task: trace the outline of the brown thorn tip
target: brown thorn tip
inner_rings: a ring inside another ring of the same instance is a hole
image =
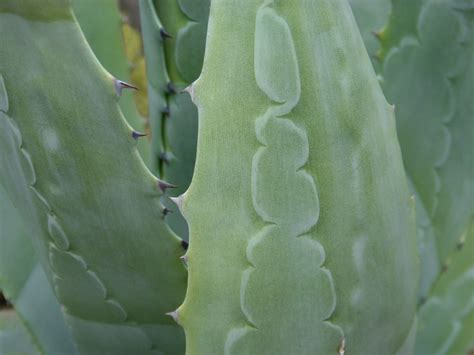
[[[163,40],[164,40],[168,38],[172,38],[172,37],[169,33],[164,30],[164,28],[160,28],[160,35]]]
[[[380,40],[382,36],[382,33],[378,31],[371,31],[372,35],[376,37],[376,38]]]
[[[135,86],[125,82],[121,80],[115,79],[115,86],[116,92],[118,96],[121,96],[122,94],[123,89],[132,89],[137,90],[139,89]]]
[[[173,184],[160,180],[158,180],[158,186],[162,192],[167,192],[165,191],[169,188],[177,188],[177,186]]]
[[[166,152],[161,152],[158,157],[160,161],[164,162],[167,166],[169,164],[172,159],[172,154],[170,154]]]
[[[165,116],[167,117],[170,116],[170,110],[169,106],[167,106],[161,110],[161,113]]]
[[[176,94],[176,89],[173,83],[172,82],[168,82],[166,86],[166,91],[169,95],[174,94]]]
[[[184,250],[187,250],[189,246],[189,244],[186,240],[182,240],[181,242],[181,246],[182,246]]]
[[[162,211],[163,215],[163,216],[167,216],[168,214],[173,213],[173,211],[165,207]]]
[[[132,137],[136,140],[137,140],[142,137],[144,137],[148,134],[144,133],[138,132],[137,131],[133,131],[132,133]]]

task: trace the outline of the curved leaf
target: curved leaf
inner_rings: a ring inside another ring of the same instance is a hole
[[[413,334],[418,280],[418,269],[413,204],[410,200],[397,139],[393,111],[384,98],[346,0],[282,1],[253,0],[243,6],[237,1],[216,1],[212,3],[206,53],[202,75],[191,89],[200,114],[197,164],[192,184],[186,193],[177,199],[190,226],[190,248],[187,254],[189,281],[185,301],[174,315],[186,331],[187,351],[191,354],[326,354],[334,352],[358,354],[396,353]]]
[[[164,208],[160,203],[163,192],[169,185],[151,175],[138,155],[135,134],[125,121],[117,105],[122,86],[98,64],[75,21],[67,1],[53,1],[22,0],[1,2],[0,31],[4,34],[0,51],[0,71],[4,80],[4,88],[0,92],[0,102],[5,102],[0,109],[0,176],[24,220],[28,220],[35,239],[35,249],[67,317],[81,352],[90,353],[107,349],[108,353],[119,354],[129,352],[178,354],[183,352],[182,332],[165,313],[177,306],[183,297],[185,285],[185,270],[178,257],[184,252],[180,239],[170,232],[163,219]],[[121,339],[125,331],[129,334],[128,348],[123,347]],[[38,10],[38,2],[46,12]]]
[[[10,202],[6,192],[0,183],[0,288],[8,300],[14,305],[16,312],[19,316],[14,315],[13,311],[4,311],[0,312],[0,322],[9,327],[0,331],[0,354],[17,353],[13,349],[18,346],[19,352],[32,353],[40,352],[47,354],[76,354],[77,352],[71,336],[62,315],[59,304],[51,288],[44,272],[36,257],[31,240],[16,209]],[[30,338],[30,342],[25,342],[25,338]],[[28,343],[32,343],[29,347],[25,347]],[[24,325],[16,324],[21,321]]]

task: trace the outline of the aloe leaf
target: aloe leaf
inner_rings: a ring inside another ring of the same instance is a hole
[[[391,0],[392,8],[389,18],[388,25],[384,27],[382,31],[379,31],[379,38],[381,41],[381,47],[377,56],[381,59],[384,59],[390,50],[394,47],[398,47],[403,38],[416,35],[419,14],[424,3],[432,0]]]
[[[419,325],[416,344],[416,353],[421,355],[428,354],[467,354],[474,349],[474,339],[472,332],[474,325],[474,301],[473,297],[474,287],[474,219],[463,235],[461,243],[457,248],[461,249],[454,255],[447,271],[441,275],[430,293],[426,302],[419,309]]]
[[[351,7],[368,52],[370,56],[376,56],[380,49],[380,43],[376,36],[380,36],[379,32],[387,22],[390,14],[392,5],[390,0],[350,0]],[[376,68],[378,68],[380,62],[377,58],[373,57],[373,62]]]
[[[20,0],[0,2],[0,30],[3,34],[0,52],[0,72],[3,78],[0,93],[0,177],[23,217],[31,227],[36,252],[53,287],[82,353],[104,352],[113,354],[130,353],[155,353],[178,354],[183,352],[182,332],[165,313],[175,308],[183,298],[186,274],[179,257],[183,252],[182,241],[169,230],[164,221],[160,199],[169,184],[155,178],[146,168],[137,151],[135,133],[125,121],[117,104],[118,96],[124,86],[101,67],[88,46],[73,16],[68,1],[53,1]]]
[[[134,92],[134,100],[138,111],[144,119],[145,125],[145,130],[149,135],[148,106],[148,101],[146,69],[141,31],[139,11],[139,5],[137,1],[133,0],[119,0],[119,4],[121,15],[121,24],[123,43],[124,49],[129,66],[130,78],[132,84],[136,86],[138,90]],[[147,138],[150,142],[151,135]],[[149,164],[153,163],[150,159]]]
[[[176,196],[184,192],[190,184],[194,168],[198,123],[197,109],[192,103],[189,95],[178,93],[198,77],[202,66],[209,8],[209,0],[190,1],[180,0],[140,0],[142,29],[147,63],[150,123],[152,128],[152,142],[153,152],[156,158],[156,168],[160,176],[178,186],[170,195]],[[166,205],[174,212],[167,217],[167,222],[178,235],[187,238],[188,232],[186,223],[174,206]]]
[[[38,354],[38,351],[33,344],[28,332],[17,315],[13,310],[0,310],[0,354],[5,355],[27,355]]]
[[[187,298],[173,315],[186,331],[187,353],[192,354],[317,354],[342,353],[363,354],[394,353],[410,338],[415,316],[418,270],[413,203],[409,195],[397,140],[393,111],[384,98],[347,1],[324,0],[299,2],[273,1],[221,1],[212,2],[203,72],[191,89],[200,114],[197,162],[192,184],[185,194],[175,200],[181,207],[190,227],[190,247],[186,256],[189,274]]]
[[[76,350],[57,301],[44,272],[37,259],[30,239],[19,214],[10,202],[6,193],[0,184],[0,289],[4,295],[14,307],[19,317],[12,311],[0,311],[0,320],[7,328],[0,330],[0,349],[0,354],[14,354],[13,345],[18,346],[18,351],[23,353],[28,349],[36,349],[35,353],[39,352],[47,354],[75,354]],[[26,339],[31,338],[31,346],[23,349],[21,345],[27,345]],[[24,325],[16,324],[21,321]],[[33,353],[31,350],[24,353]]]
[[[406,170],[417,201],[418,231],[422,264],[421,298],[425,298],[448,258],[454,250],[463,231],[474,214],[474,157],[471,153],[470,145],[474,139],[474,108],[471,95],[474,78],[473,57],[474,50],[473,13],[468,8],[460,6],[458,1],[448,0],[413,1],[405,6],[404,0],[393,2],[393,11],[390,22],[386,30],[387,36],[382,44],[387,51],[383,69],[383,89],[389,101],[397,107],[397,127]]]
[[[98,59],[101,63],[111,74],[120,79],[125,81],[129,81],[129,76],[128,63],[125,54],[124,43],[122,39],[121,21],[121,17],[116,0],[74,0],[73,3],[74,12],[87,40]],[[119,103],[122,111],[127,120],[134,129],[141,132],[145,130],[144,123],[144,119],[139,115],[133,99],[132,92],[123,95]],[[147,164],[151,163],[149,143],[145,140],[140,140],[137,145],[139,151],[143,159]]]

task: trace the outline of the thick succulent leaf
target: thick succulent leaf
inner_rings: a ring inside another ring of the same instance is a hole
[[[200,121],[196,171],[190,189],[177,200],[190,226],[190,248],[187,254],[189,281],[185,302],[174,314],[186,333],[188,354],[328,354],[347,351],[352,354],[390,354],[412,342],[415,316],[418,270],[413,203],[410,199],[397,140],[393,111],[384,98],[350,9],[347,0],[279,1],[254,0],[245,2],[217,0],[212,3],[203,73],[191,90],[199,109]]]
[[[177,94],[199,76],[202,65],[209,7],[209,0],[189,1],[163,0],[142,0],[140,4],[143,37],[147,62],[150,122],[152,129],[152,147],[157,169],[161,177],[178,186],[174,191],[169,191],[173,197],[184,192],[190,184],[194,168],[198,123],[197,111],[188,94]],[[174,206],[167,204],[168,208],[174,212],[167,217],[167,221],[173,230],[186,239],[188,234],[187,225],[180,213]]]
[[[17,299],[21,290],[21,286],[27,281],[30,274],[36,263],[34,250],[20,216],[11,203],[5,189],[0,185],[0,287],[7,299]]]
[[[376,37],[385,24],[387,23],[389,15],[391,11],[391,0],[350,0],[351,7],[368,52],[373,59],[374,64],[377,68],[380,63],[377,58],[373,57],[379,51],[380,43]]]
[[[34,342],[36,350],[46,354],[75,354],[76,350],[66,325],[57,300],[51,288],[44,272],[37,259],[30,239],[17,210],[13,206],[9,200],[5,190],[0,186],[0,289],[8,300],[12,303],[20,317],[16,317],[12,311],[10,315],[0,312],[0,319],[4,315],[5,326],[11,324],[12,328],[0,330],[0,354],[14,353],[7,344],[13,345],[12,341],[24,342],[24,333],[28,329],[29,335]],[[25,326],[15,324],[21,319]],[[23,343],[18,343],[19,349]]]
[[[135,104],[140,114],[145,119],[145,130],[149,135],[148,108],[148,102],[146,69],[141,30],[138,1],[134,0],[119,0],[121,14],[122,16],[122,30],[123,44],[126,56],[129,63],[130,79],[132,83],[139,89],[134,92],[134,96]]]
[[[0,310],[0,354],[5,355],[31,355],[39,353],[30,336],[26,328],[25,328],[17,314],[12,310]]]
[[[424,3],[432,0],[391,0],[392,6],[392,10],[389,17],[388,25],[383,30],[379,32],[379,37],[381,41],[381,47],[378,56],[380,59],[384,58],[393,47],[398,47],[402,39],[407,37],[416,36],[419,16],[422,7]],[[373,2],[378,2],[378,0],[374,0]]]
[[[474,80],[474,51],[473,12],[459,6],[458,1],[450,0],[412,1],[410,6],[403,7],[401,1],[394,1],[393,12],[387,33],[398,33],[389,40],[399,39],[385,57],[383,72],[383,87],[389,101],[397,106],[397,127],[405,165],[417,202],[418,228],[422,266],[421,297],[425,297],[447,259],[454,249],[463,230],[474,213],[474,156],[470,148],[474,139],[474,107],[472,99],[472,84]]]
[[[120,80],[129,81],[129,73],[127,59],[125,53],[124,44],[122,40],[121,17],[118,7],[117,0],[73,0],[73,4],[74,12],[87,40],[98,59],[105,68],[113,75]],[[119,104],[122,111],[127,120],[133,128],[140,132],[145,132],[144,120],[139,114],[134,102],[132,92],[126,92],[122,97]],[[143,159],[147,164],[151,163],[150,150],[149,143],[145,140],[140,140],[137,144],[138,149]]]
[[[474,337],[472,332],[474,328],[474,248],[474,219],[468,230],[466,230],[458,247],[458,251],[454,254],[447,270],[439,277],[426,302],[419,309],[419,325],[416,344],[416,354],[422,355],[429,354],[437,355],[446,354],[467,354],[474,349]]]
[[[167,70],[170,78],[176,86],[185,86],[197,79],[201,71],[203,60],[208,18],[209,14],[210,0],[153,0],[156,11],[165,31],[171,36],[164,43]]]
[[[113,354],[136,352],[178,354],[183,352],[182,332],[165,313],[175,308],[183,298],[185,286],[185,270],[179,258],[183,251],[182,243],[166,226],[160,201],[165,184],[150,174],[139,156],[133,131],[126,123],[117,104],[121,85],[100,66],[86,43],[66,1],[21,0],[0,2],[0,30],[3,34],[0,52],[0,72],[3,77],[0,93],[0,176],[25,221],[29,221],[37,253],[67,317],[82,353],[93,353],[97,350]],[[128,347],[123,347],[121,338],[125,331],[129,335]]]

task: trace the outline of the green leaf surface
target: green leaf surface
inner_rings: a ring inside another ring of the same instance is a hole
[[[120,80],[129,81],[129,73],[127,60],[122,39],[121,24],[121,16],[118,8],[118,4],[117,0],[73,0],[73,4],[74,12],[85,36],[94,53],[103,66],[113,75]],[[120,100],[120,107],[126,119],[134,129],[140,132],[144,132],[144,120],[139,114],[133,99],[132,92],[126,92]],[[143,159],[147,164],[151,164],[150,149],[149,144],[145,139],[141,139],[137,145],[140,153]]]
[[[216,1],[212,3],[203,72],[192,89],[200,116],[197,162],[192,184],[186,193],[177,199],[190,226],[190,248],[187,254],[189,282],[185,301],[175,314],[186,333],[188,354],[326,354],[347,352],[353,354],[394,354],[412,339],[418,280],[418,269],[413,204],[410,200],[397,139],[393,111],[384,98],[350,9],[346,0],[319,0],[295,2],[252,0],[243,7],[241,1]]]
[[[77,354],[72,338],[66,325],[58,302],[50,286],[47,278],[35,255],[31,239],[24,226],[19,214],[10,201],[3,187],[0,184],[0,289],[8,300],[12,303],[19,317],[14,316],[12,311],[9,317],[3,313],[7,324],[21,320],[25,326],[12,324],[12,329],[0,336],[4,340],[0,340],[0,354],[12,354],[14,347],[7,346],[16,340],[19,351],[23,354],[24,332],[29,332],[28,336],[34,344],[35,353],[39,352],[52,355],[71,354]],[[11,318],[11,322],[6,320]]]
[[[98,63],[87,44],[67,4],[41,1],[42,6],[49,9],[49,16],[36,12],[38,0],[2,1],[0,8],[0,31],[4,34],[0,51],[0,70],[4,84],[0,94],[0,177],[23,217],[31,226],[36,251],[67,317],[81,352],[92,353],[98,349],[104,354],[141,353],[178,354],[184,352],[182,332],[165,313],[175,308],[183,298],[186,278],[185,270],[179,258],[184,251],[180,240],[166,226],[160,201],[165,184],[156,179],[146,168],[138,153],[131,129],[124,119],[117,104],[116,81]],[[130,334],[127,349],[118,341],[125,332]]]
[[[190,184],[193,173],[196,153],[198,122],[197,110],[188,95],[178,93],[198,77],[202,66],[209,8],[209,0],[190,1],[160,0],[143,0],[140,2],[142,29],[147,65],[150,121],[152,132],[152,147],[157,169],[161,177],[178,186],[176,190],[170,191],[171,196],[176,196],[184,192]],[[175,212],[167,215],[167,222],[176,233],[186,239],[188,235],[187,225],[180,213],[174,206],[165,200],[166,207]]]
[[[378,57],[383,59],[393,47],[398,47],[403,38],[416,36],[419,14],[424,3],[432,0],[391,0],[392,8],[387,26],[380,32],[381,48]]]
[[[38,351],[33,344],[28,332],[17,315],[13,310],[0,310],[0,354],[5,355],[29,355],[38,354]]]
[[[446,354],[467,354],[474,349],[474,337],[472,331],[474,327],[474,236],[474,220],[463,235],[459,250],[454,254],[447,270],[441,274],[434,287],[428,296],[428,300],[419,309],[419,326],[417,334],[416,353],[420,355],[429,354],[437,355]]]
[[[379,50],[380,44],[376,36],[387,22],[391,9],[392,4],[390,0],[349,0],[350,4],[357,23],[368,52],[371,57],[377,54]],[[380,62],[374,56],[373,61],[376,68],[378,68]]]
[[[447,259],[455,248],[461,234],[474,213],[474,158],[471,147],[474,137],[474,105],[472,99],[474,76],[474,24],[472,11],[459,7],[458,1],[448,0],[413,1],[403,7],[404,0],[393,2],[393,11],[387,31],[393,34],[390,45],[394,46],[388,51],[383,68],[383,88],[388,100],[396,106],[397,128],[405,165],[417,203],[418,229],[422,265],[421,298],[425,297]]]

